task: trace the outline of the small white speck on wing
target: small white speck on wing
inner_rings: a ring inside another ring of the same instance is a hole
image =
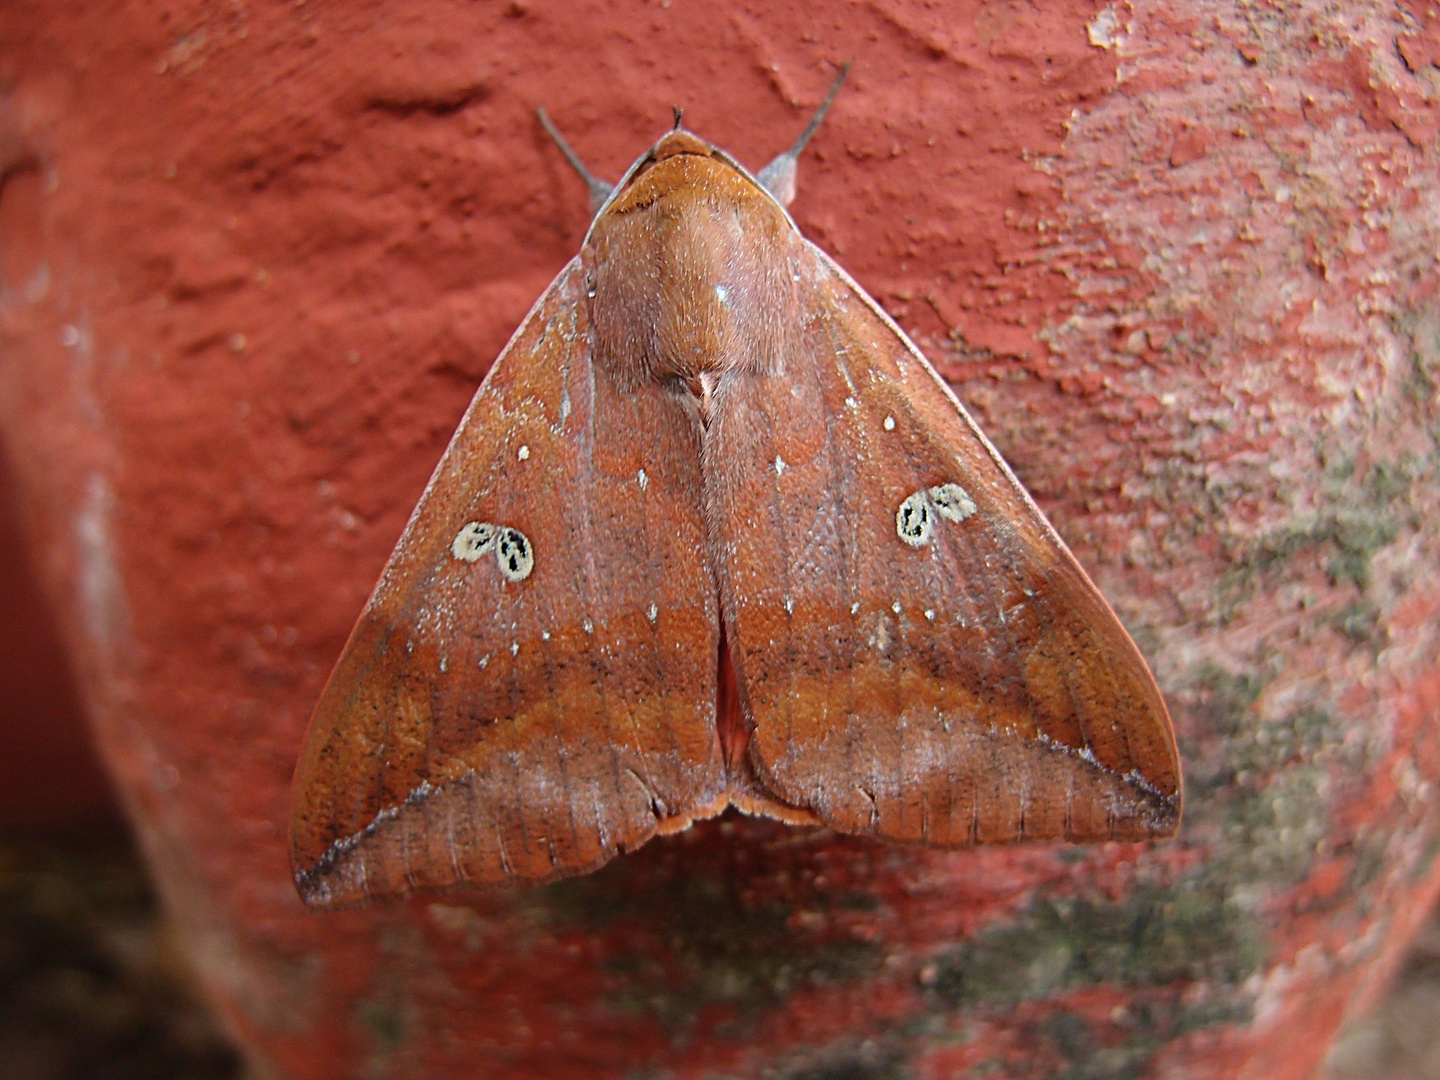
[[[787,614],[793,614],[794,607],[795,605],[794,598],[790,596],[786,596],[784,599],[783,605]]]
[[[587,618],[581,623],[585,633],[589,634],[593,633],[594,625],[591,619]]]
[[[847,396],[844,402],[847,408],[853,410],[858,409],[858,403],[854,397]]]
[[[649,479],[645,470],[642,468],[638,470],[637,478],[637,482],[642,492],[648,488]]]
[[[728,306],[729,302],[729,292],[723,284],[717,284],[714,291],[717,299],[722,305]]]
[[[439,661],[439,669],[442,674],[448,671],[448,657],[442,656]]]
[[[892,603],[891,608],[892,612],[897,615],[901,613],[902,609],[901,604],[897,601]]]
[[[859,602],[852,602],[850,609],[851,614],[853,615],[858,613],[860,607]]]
[[[530,449],[527,444],[520,447],[517,453],[517,456],[520,461],[524,461],[528,459],[530,455]]]
[[[887,415],[883,422],[883,428],[887,431],[893,431],[896,425],[895,418],[891,415]]]
[[[489,654],[485,654],[480,657],[478,661],[478,666],[482,669],[488,666],[490,658]]]
[[[658,615],[658,608],[656,604],[652,602],[647,611],[647,616],[650,622],[654,623],[657,619]]]
[[[774,463],[774,468],[777,476],[782,476],[787,464],[781,456],[777,453]]]
[[[512,642],[510,649],[513,657],[518,654],[519,647],[518,642]]]
[[[933,609],[927,609],[923,612],[925,616],[928,621],[934,621],[936,613]]]
[[[547,629],[542,632],[542,640],[547,641],[551,640],[551,634]]]

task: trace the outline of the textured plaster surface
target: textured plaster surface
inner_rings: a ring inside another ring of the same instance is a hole
[[[1440,311],[1435,294],[1440,23],[1420,4],[848,3],[805,5],[136,2],[117,6],[11,3],[0,14],[0,420],[106,759],[215,996],[256,1057],[284,1076],[1303,1077],[1347,1012],[1372,994],[1435,893],[1440,513]],[[520,317],[584,235],[586,193],[533,121],[542,102],[595,171],[615,178],[684,105],[687,124],[755,167],[787,145],[846,58],[852,80],[801,166],[796,219],[915,334],[1075,548],[1151,660],[1174,713],[1189,785],[1183,835],[1168,845],[925,853],[733,818],[659,842],[589,878],[527,893],[461,894],[324,917],[303,913],[289,881],[284,838],[289,771],[320,685],[468,397]]]

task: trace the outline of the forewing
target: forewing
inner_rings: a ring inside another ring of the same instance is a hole
[[[763,789],[782,818],[800,807],[837,829],[941,846],[1032,838],[1138,838],[1173,833],[1181,807],[1178,760],[1166,708],[1147,667],[1114,614],[996,453],[923,359],[870,299],[816,247],[798,239],[790,258],[801,313],[781,376],[730,372],[721,382],[706,447],[705,475],[714,556],[741,704],[752,731],[736,790]]]
[[[592,359],[583,276],[577,260],[551,285],[483,383],[419,504],[321,697],[297,771],[293,807],[293,858],[300,891],[311,903],[339,903],[461,882],[542,881],[578,873],[723,805],[725,784],[715,726],[718,620],[701,507],[700,428],[694,405],[653,382],[625,392]]]

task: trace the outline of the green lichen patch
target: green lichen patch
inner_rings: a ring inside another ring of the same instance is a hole
[[[1370,763],[1371,748],[1365,741],[1348,739],[1345,726],[1328,703],[1299,702],[1278,715],[1268,715],[1260,700],[1268,681],[1257,672],[1231,673],[1209,665],[1200,668],[1185,696],[1197,728],[1182,748],[1187,780],[1187,836],[1208,844],[1211,852],[1202,872],[1256,899],[1294,885],[1305,879],[1329,830],[1330,808],[1346,778],[1362,775]]]
[[[1156,1053],[1167,1042],[1187,1032],[1219,1023],[1247,1023],[1253,1014],[1248,1003],[1219,1005],[1207,1002],[1183,1005],[1176,995],[1139,997],[1108,1023],[1100,1024],[1077,1012],[1062,1009],[1051,1013],[1032,1027],[1035,1035],[1049,1043],[1059,1063],[1044,1072],[1047,1080],[1135,1080],[1148,1075]]]
[[[1412,402],[1421,407],[1429,406],[1433,410],[1437,389],[1440,385],[1440,312],[1431,307],[1403,312],[1394,318],[1394,328],[1402,340],[1408,341],[1411,367],[1403,385],[1403,391]]]
[[[876,972],[885,958],[882,947],[833,931],[824,909],[871,911],[875,903],[844,893],[813,898],[819,918],[796,920],[793,904],[743,895],[735,877],[699,868],[667,878],[663,903],[650,888],[636,888],[631,868],[618,862],[595,876],[550,886],[546,903],[555,922],[576,925],[607,935],[614,944],[604,968],[611,982],[609,1001],[617,1009],[654,1015],[673,1031],[688,1027],[702,1009],[713,1006],[731,1006],[737,1019],[720,1030],[720,1034],[742,1035],[756,1016],[799,989],[862,979]]]
[[[907,1080],[912,1074],[906,1066],[907,1050],[899,1040],[892,1038],[847,1042],[827,1048],[820,1053],[789,1064],[776,1074],[777,1080]]]
[[[1061,1011],[1051,1014],[1036,1026],[1041,1037],[1050,1042],[1064,1063],[1061,1068],[1050,1073],[1056,1080],[1136,1080],[1143,1075],[1159,1044],[1155,1038],[1139,1038],[1122,1042],[1117,1045],[1105,1045],[1099,1042],[1094,1025],[1085,1017],[1073,1012]]]
[[[413,1072],[417,1054],[423,1053],[426,1043],[425,1010],[412,989],[418,980],[434,988],[450,986],[446,973],[430,950],[420,929],[413,924],[395,923],[379,929],[374,939],[382,958],[374,967],[375,979],[368,993],[354,1000],[350,1015],[350,1025],[363,1033],[367,1050],[363,1075],[372,1077],[406,1075]]]
[[[1315,502],[1297,510],[1290,520],[1250,537],[1232,539],[1227,552],[1231,566],[1218,580],[1215,592],[1221,621],[1228,622],[1260,594],[1271,595],[1280,582],[1303,574],[1308,564],[1300,560],[1307,555],[1318,561],[1333,588],[1353,587],[1359,594],[1360,603],[1376,604],[1368,595],[1372,585],[1372,569],[1377,555],[1423,524],[1416,500],[1416,485],[1432,477],[1437,463],[1430,458],[1410,453],[1391,459],[1376,460],[1361,470],[1353,456],[1320,453],[1322,470]],[[1353,621],[1341,631],[1352,637],[1361,625]]]
[[[1141,887],[1118,901],[1077,898],[1041,898],[1012,922],[976,936],[937,959],[930,992],[949,1009],[1049,998],[1070,988],[1100,984],[1141,987],[1210,979],[1234,986],[1258,968],[1265,954],[1256,923],[1247,911],[1229,901],[1222,886],[1192,880],[1174,888]]]
[[[1255,671],[1233,673],[1209,664],[1202,666],[1191,682],[1188,706],[1199,730],[1182,750],[1187,764],[1187,788],[1196,812],[1203,815],[1214,799],[1243,790],[1282,766],[1314,762],[1319,757],[1333,754],[1344,734],[1329,707],[1306,704],[1271,719],[1256,706],[1269,678]]]
[[[927,974],[926,991],[938,1011],[949,1014],[1063,1000],[1066,992],[1100,985],[1131,991],[1125,1026],[1099,1034],[1089,1031],[1084,1017],[1063,1015],[1037,1028],[1064,1064],[1049,1074],[1079,1080],[1115,1080],[1142,1075],[1157,1048],[1187,1029],[1248,1021],[1253,1003],[1246,983],[1267,961],[1272,920],[1266,901],[1305,879],[1326,836],[1333,796],[1332,775],[1364,765],[1346,746],[1343,727],[1328,706],[1304,700],[1273,716],[1266,706],[1274,665],[1256,664],[1238,672],[1202,665],[1173,701],[1189,717],[1182,752],[1187,774],[1187,817],[1182,842],[1203,848],[1205,855],[1170,880],[1142,879],[1123,896],[1038,897],[1013,919],[978,934],[935,957]],[[1201,986],[1206,992],[1182,1007],[1180,988]]]
[[[1328,617],[1327,622],[1353,643],[1369,645],[1377,649],[1384,646],[1387,635],[1378,606],[1368,600],[1361,599],[1346,605]]]
[[[1336,551],[1327,565],[1332,584],[1339,586],[1349,581],[1363,591],[1369,588],[1371,562],[1377,552],[1395,541],[1400,531],[1400,521],[1395,513],[1385,513],[1377,517],[1338,516],[1329,524],[1328,539]]]
[[[403,1010],[394,994],[379,993],[361,1000],[355,1005],[355,1018],[370,1037],[373,1053],[378,1057],[388,1057],[401,1047],[406,1040],[408,1026]]]

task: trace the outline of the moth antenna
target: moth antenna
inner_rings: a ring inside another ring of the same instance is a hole
[[[680,130],[683,116],[683,109],[678,106],[671,105],[674,118],[674,130]]]
[[[614,185],[599,179],[589,172],[585,165],[569,146],[548,116],[543,107],[538,107],[536,113],[542,125],[570,164],[585,182],[590,192],[592,213],[598,212],[614,190]]]
[[[806,128],[793,146],[775,158],[756,175],[760,183],[784,206],[788,207],[795,197],[796,189],[796,175],[799,156],[823,120],[846,78],[851,64],[847,61],[841,68],[839,74]]]

